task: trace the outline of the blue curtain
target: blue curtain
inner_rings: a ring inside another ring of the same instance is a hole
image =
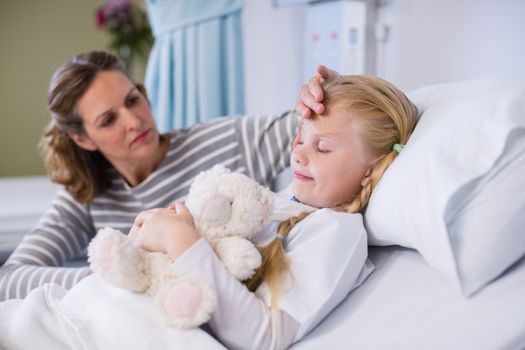
[[[156,121],[161,132],[186,127],[198,122],[220,116],[240,114],[244,113],[244,87],[241,28],[241,11],[244,0],[147,0],[148,13],[155,40],[147,65],[145,83]]]

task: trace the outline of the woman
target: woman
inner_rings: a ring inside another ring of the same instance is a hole
[[[113,55],[103,52],[87,52],[76,56],[59,67],[52,77],[48,97],[48,105],[52,118],[44,133],[41,143],[43,158],[52,180],[64,186],[56,195],[50,207],[31,232],[27,234],[0,271],[0,300],[23,297],[32,289],[49,282],[55,282],[69,289],[90,272],[87,268],[63,267],[67,261],[84,256],[87,244],[100,228],[111,226],[126,232],[131,228],[134,218],[142,211],[157,207],[163,207],[183,199],[195,175],[217,163],[222,163],[233,170],[243,172],[265,185],[271,184],[277,174],[289,164],[289,149],[296,123],[295,113],[286,113],[280,116],[249,118],[226,118],[161,135],[157,131],[144,88],[139,84],[134,84],[126,74],[120,61]]]

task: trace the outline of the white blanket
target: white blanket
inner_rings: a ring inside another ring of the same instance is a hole
[[[377,269],[363,285],[353,292],[315,329],[292,348],[300,350],[342,348],[360,349],[525,349],[525,259],[520,262],[479,293],[468,299],[459,294],[445,278],[426,264],[421,255],[412,250],[399,247],[372,247],[369,256]],[[34,290],[23,300],[14,300],[0,303],[0,350],[20,349],[126,349],[224,349],[221,345],[202,330],[181,331],[166,327],[153,311],[149,297],[117,289],[100,282],[97,277],[91,276],[82,281],[68,293],[58,285],[47,285]]]
[[[202,329],[180,330],[166,326],[150,305],[152,300],[145,295],[137,294],[111,287],[94,275],[84,279],[69,292],[55,284],[48,284],[34,290],[24,300],[12,300],[0,303],[0,349],[38,349],[42,350],[69,349],[93,350],[100,349],[223,349],[225,348]]]

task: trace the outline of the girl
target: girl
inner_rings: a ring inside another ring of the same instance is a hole
[[[228,274],[206,241],[198,236],[190,214],[182,204],[178,204],[175,211],[167,209],[155,209],[139,214],[132,230],[142,248],[152,251],[167,252],[173,260],[172,267],[175,273],[205,280],[217,291],[218,305],[209,323],[218,338],[229,348],[251,348],[262,349],[285,348],[302,337],[322,320],[348,293],[365,279],[372,269],[366,258],[367,254],[366,233],[359,213],[366,207],[369,197],[385,171],[406,143],[416,123],[417,109],[402,92],[384,80],[369,76],[345,76],[326,80],[323,84],[325,112],[302,121],[295,139],[291,156],[293,201],[276,196],[274,222],[258,235],[255,243],[262,247],[263,264],[251,279],[245,282],[246,287]]]

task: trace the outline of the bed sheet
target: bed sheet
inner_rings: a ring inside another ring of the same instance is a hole
[[[416,251],[400,247],[370,247],[370,257],[377,269],[362,286],[353,292],[316,328],[300,342],[291,347],[295,350],[322,349],[525,349],[525,260],[520,261],[494,282],[468,299],[459,294],[446,278],[430,268]]]

